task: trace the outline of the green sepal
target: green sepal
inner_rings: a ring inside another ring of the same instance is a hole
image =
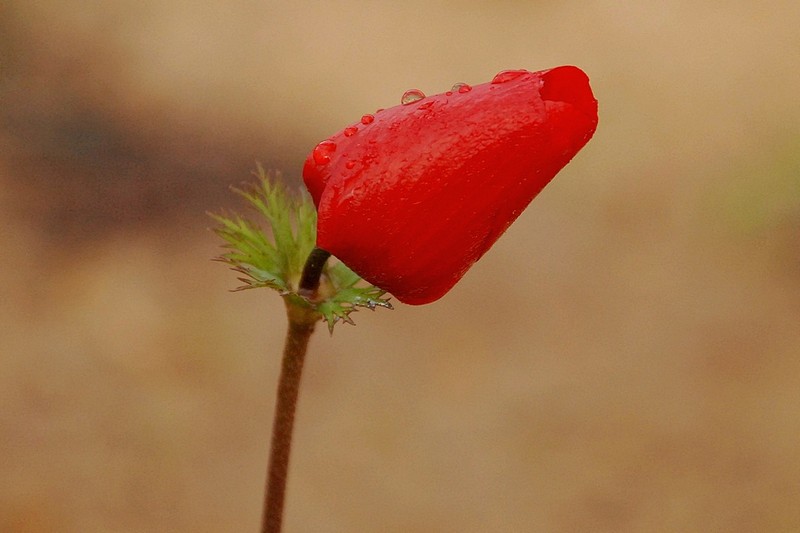
[[[372,285],[357,285],[363,280],[342,262],[338,262],[326,266],[324,276],[329,284],[335,289],[332,295],[319,302],[316,310],[321,313],[326,321],[331,334],[336,323],[340,321],[353,325],[354,323],[350,317],[351,313],[357,311],[357,307],[364,307],[373,310],[377,307],[393,308],[388,298],[383,298],[385,291]]]
[[[280,178],[280,174],[269,175],[260,165],[257,170],[258,183],[243,189],[233,188],[261,217],[267,232],[255,221],[235,213],[209,214],[219,225],[214,230],[225,242],[224,246],[228,251],[215,259],[227,264],[242,276],[238,278],[243,284],[234,291],[264,287],[274,289],[285,298],[288,304],[311,309],[326,321],[331,334],[337,321],[353,324],[350,314],[362,306],[373,310],[377,307],[392,308],[382,289],[368,284],[344,264],[329,259],[323,269],[317,299],[310,300],[298,293],[298,285],[306,260],[314,247],[316,239],[316,210],[308,193],[302,190],[297,193],[290,191]]]

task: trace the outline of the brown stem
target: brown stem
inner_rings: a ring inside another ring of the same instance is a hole
[[[319,318],[319,314],[304,302],[298,302],[290,297],[285,299],[287,311],[288,324],[276,401],[262,520],[262,533],[280,533],[281,529],[294,420],[305,355],[310,337]],[[300,291],[307,293],[303,295],[311,298],[315,297],[323,265],[330,254],[316,248],[308,258],[300,285]]]
[[[310,254],[305,263],[299,284],[299,295],[312,299],[316,296],[322,271],[325,263],[331,254],[325,250],[315,247]]]

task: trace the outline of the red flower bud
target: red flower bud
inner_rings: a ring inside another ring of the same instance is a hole
[[[419,90],[406,91],[401,104],[366,116],[319,144],[308,157],[303,169],[304,180],[318,209],[317,246],[336,256],[362,277],[408,304],[426,304],[443,296],[492,245],[540,191],[592,137],[597,124],[597,104],[585,74],[577,67],[567,66],[536,72],[522,70],[501,72],[491,82],[471,87],[462,83],[445,93],[425,98]]]

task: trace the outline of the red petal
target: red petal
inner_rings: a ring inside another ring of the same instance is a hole
[[[318,208],[318,246],[329,251],[370,282],[386,290],[405,303],[422,304],[436,300],[446,293],[501,235],[545,185],[589,141],[597,125],[597,105],[585,74],[577,67],[567,66],[539,72],[505,71],[492,82],[473,86],[471,90],[443,93],[381,111],[370,121],[353,124],[319,145],[304,163],[304,180]]]

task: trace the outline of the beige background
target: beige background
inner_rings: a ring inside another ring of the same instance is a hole
[[[435,2],[101,1],[9,0],[0,5],[0,525],[2,532],[257,531],[269,428],[284,322],[280,299],[266,292],[230,293],[235,275],[208,259],[220,251],[204,211],[240,205],[226,187],[247,180],[256,160],[297,181],[303,158],[315,143],[367,112],[396,103],[407,88],[439,93],[459,81],[481,83],[503,69],[577,64],[588,71],[602,111],[597,135],[451,293],[433,305],[357,314],[358,326],[314,336],[302,392],[286,515],[286,532],[799,531],[800,527],[800,212],[800,2],[778,2]]]

